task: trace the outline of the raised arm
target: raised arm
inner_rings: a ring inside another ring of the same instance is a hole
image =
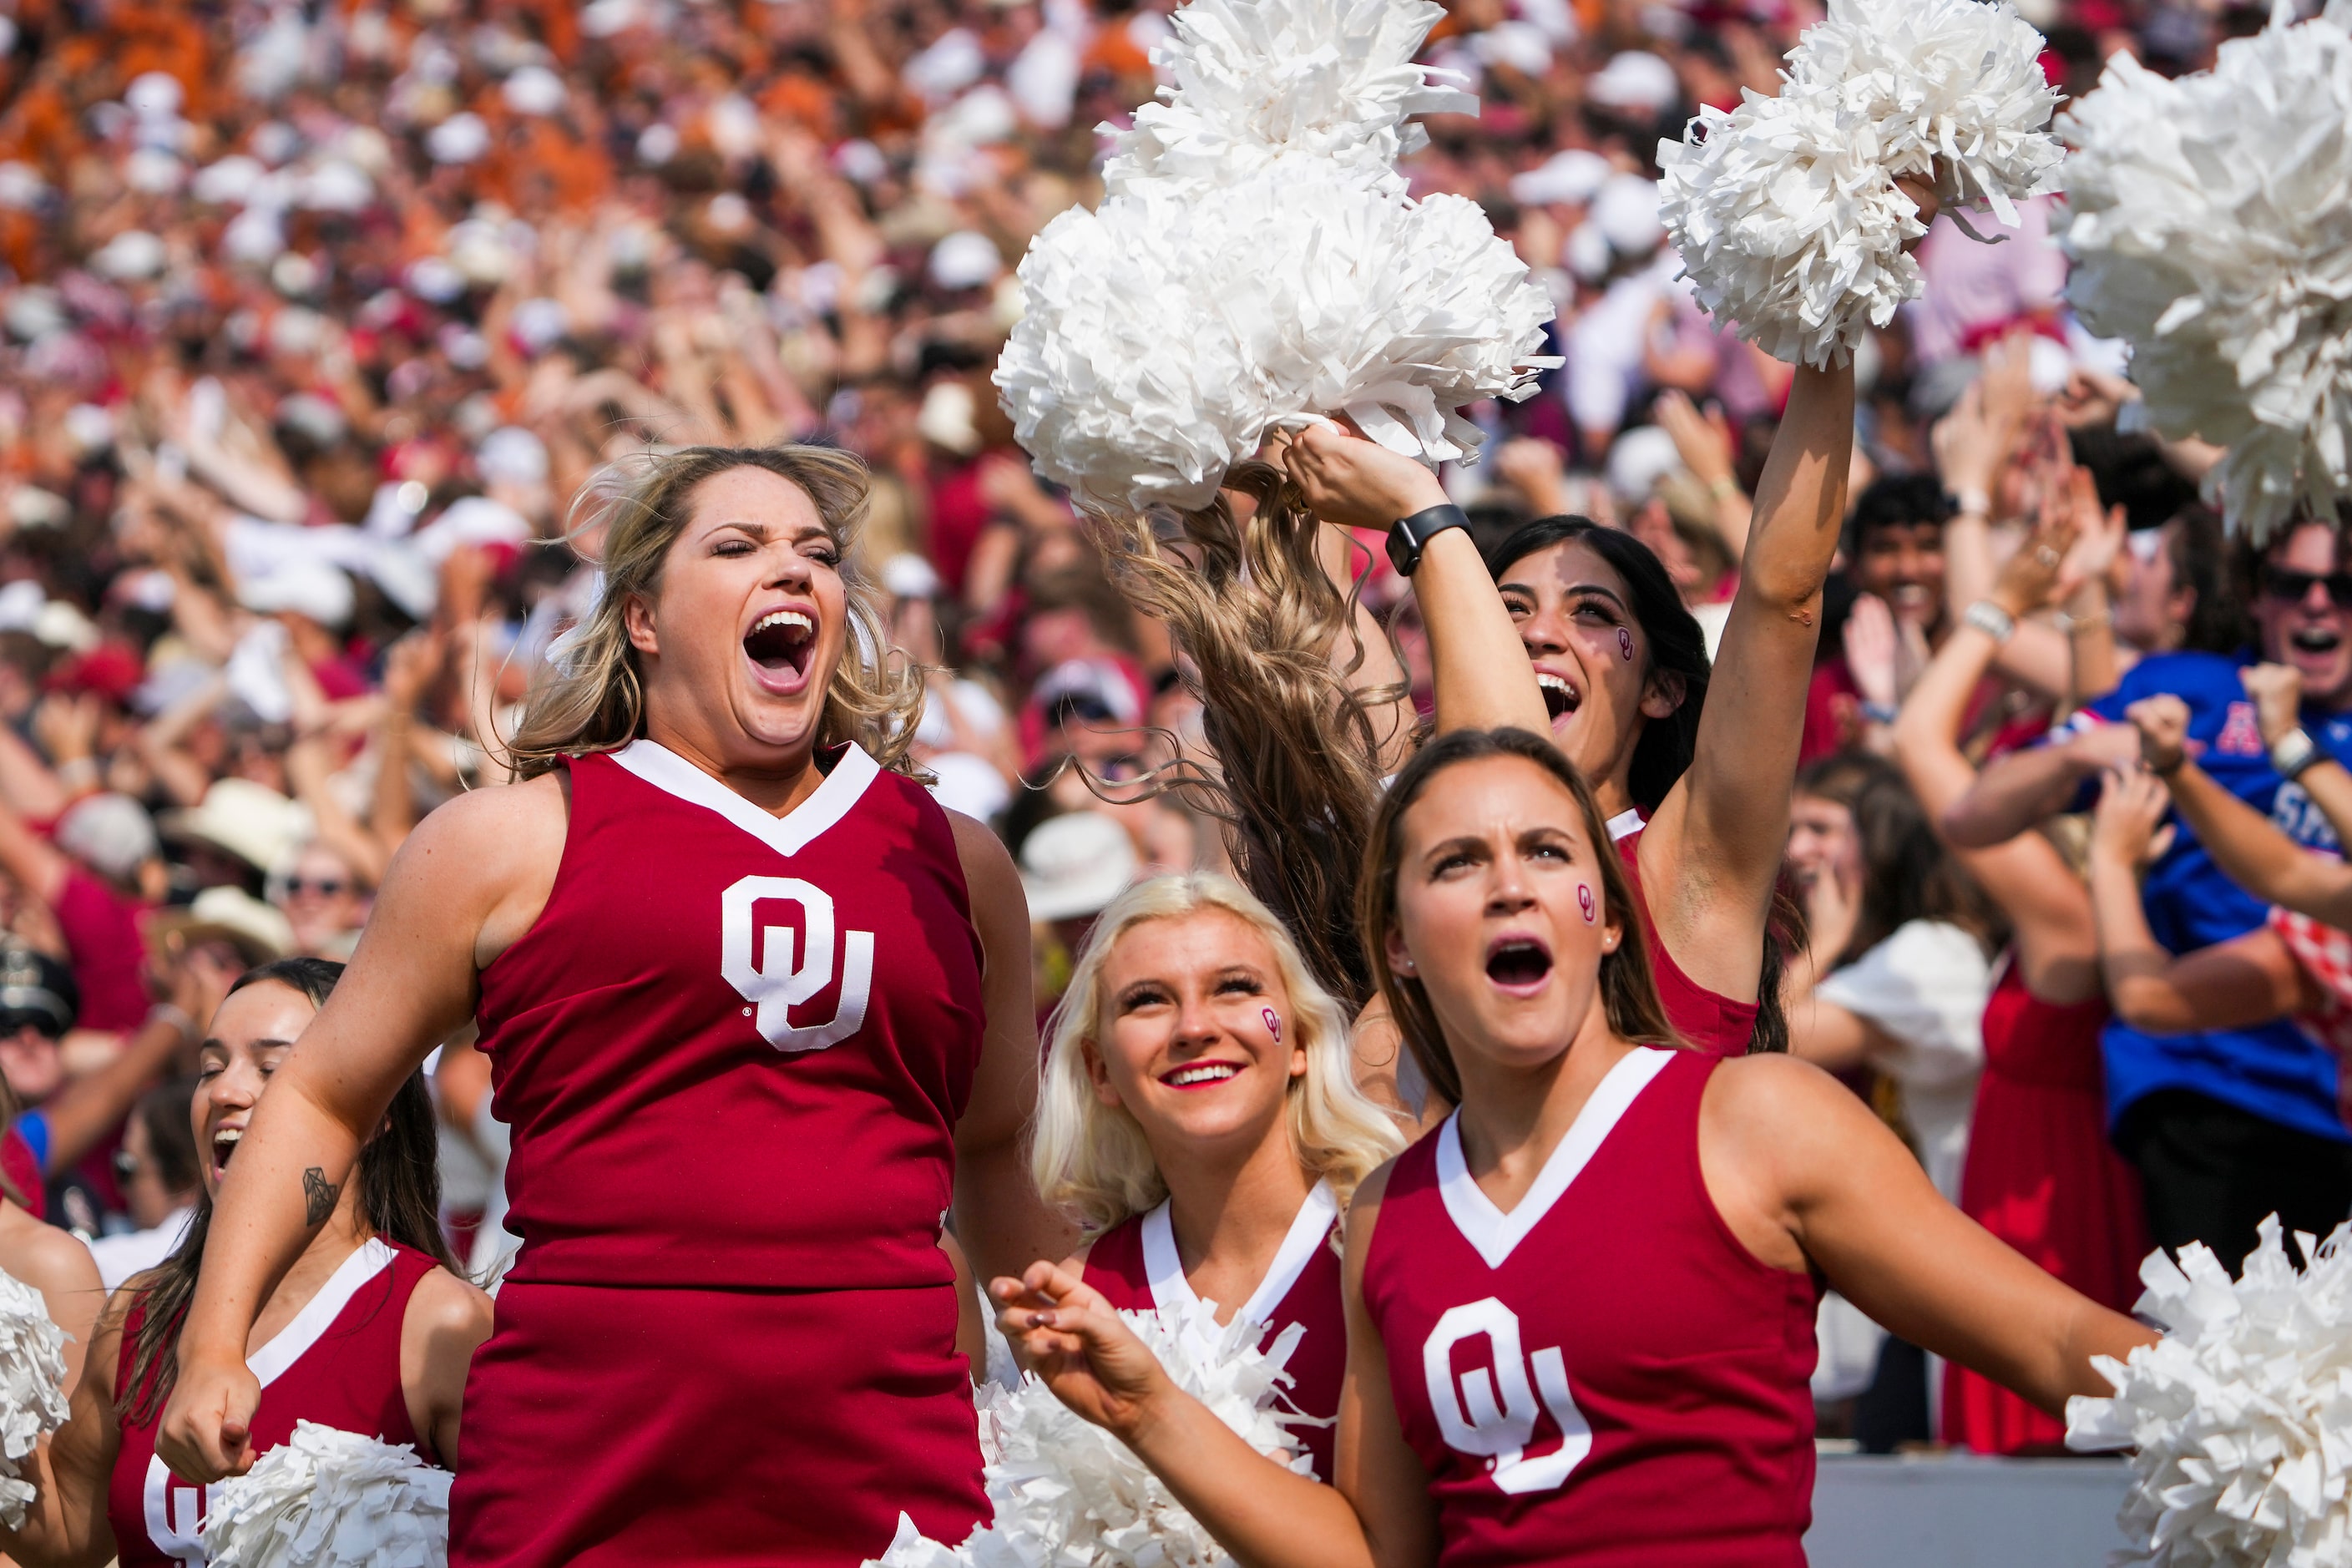
[[[1643,842],[1644,881],[1666,895],[1654,898],[1653,911],[1670,947],[1687,956],[1721,941],[1726,950],[1745,952],[1759,936],[1788,833],[1788,797],[1797,766],[1804,709],[1819,633],[1822,595],[1842,529],[1852,451],[1854,391],[1852,369],[1800,369],[1754,502],[1754,518],[1689,769],[1660,806]]]
[[[1454,527],[1429,539],[1412,581],[1430,644],[1437,732],[1466,728],[1516,727],[1548,736],[1551,724],[1530,659],[1467,530]],[[1435,474],[1414,459],[1328,426],[1312,426],[1291,441],[1283,459],[1317,518],[1339,526],[1385,531],[1395,521],[1449,501]]]
[[[1426,1476],[1404,1438],[1389,1386],[1385,1351],[1362,1301],[1360,1260],[1378,1211],[1380,1175],[1360,1188],[1350,1206],[1343,1275],[1348,1318],[1349,1358],[1338,1421],[1336,1488],[1289,1472],[1260,1455],[1196,1399],[1180,1389],[1103,1299],[1066,1268],[1040,1261],[1021,1279],[998,1279],[990,1285],[1002,1328],[1024,1361],[1073,1411],[1123,1440],[1244,1568],[1424,1568],[1437,1562],[1439,1541]]]
[[[251,1324],[278,1281],[332,1209],[362,1144],[380,1121],[394,1092],[434,1047],[465,1023],[474,1008],[478,969],[528,929],[544,902],[561,856],[566,817],[561,781],[550,775],[510,789],[486,789],[462,797],[424,821],[394,861],[347,973],[278,1072],[247,1133],[213,1217],[201,1280],[178,1346],[180,1375],[158,1435],[158,1453],[182,1477],[208,1483],[250,1468],[249,1423],[260,1392],[245,1362]]]
[[[2138,883],[2138,868],[2151,858],[2151,844],[2168,805],[2163,784],[2150,773],[2128,766],[2110,773],[2096,810],[2090,848],[2091,887],[2105,984],[2116,1016],[2132,1027],[2160,1035],[2257,1025],[2318,1004],[2315,985],[2275,933],[2266,928],[2177,957],[2157,942],[2146,916]]]
[[[2305,849],[2189,759],[2185,745],[2189,710],[2179,698],[2167,694],[2137,701],[2126,711],[2139,735],[2147,764],[2170,786],[2172,803],[2229,878],[2257,898],[2336,926],[2352,926],[2352,864]],[[2343,806],[2352,793],[2352,774],[2330,759],[2309,764],[2298,779],[2317,802]]]
[[[2084,1000],[2097,993],[2096,937],[2087,895],[2054,847],[2039,834],[2024,833],[1989,848],[1954,847],[1957,858],[2002,909],[2014,928],[2027,983],[2036,994],[2056,1001]],[[1906,700],[1893,729],[1894,757],[1932,823],[1938,825],[1977,782],[1977,771],[1959,749],[1959,738],[1970,700],[2000,647],[1992,635],[1972,622],[1958,621]],[[2044,527],[2006,563],[1987,597],[2015,621],[2032,612],[2053,590],[2071,531],[2063,521]]]

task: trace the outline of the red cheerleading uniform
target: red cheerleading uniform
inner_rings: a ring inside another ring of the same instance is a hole
[[[1703,987],[1685,974],[1659,936],[1649,913],[1638,860],[1638,847],[1646,826],[1637,811],[1628,810],[1609,822],[1640,915],[1654,981],[1666,1017],[1684,1040],[1710,1055],[1727,1058],[1748,1054],[1759,1010],[1759,1002],[1739,1002]]]
[[[2138,1266],[2151,1247],[2137,1173],[2114,1150],[2106,1135],[2101,1031],[2110,1014],[2103,996],[2063,1006],[2032,996],[2013,961],[2006,965],[1986,1005],[1982,1028],[1985,1056],[1961,1177],[1961,1210],[2049,1274],[2102,1305],[2127,1313],[2139,1294]],[[1948,1363],[1941,1417],[1944,1440],[1984,1453],[2063,1452],[2065,1424],[1977,1373]]]
[[[901,1508],[932,1538],[959,1542],[987,1512],[951,1268],[937,1244],[954,1184],[953,1131],[969,1098],[983,1032],[981,955],[950,820],[925,790],[850,745],[819,758],[824,782],[782,818],[761,810],[666,748],[645,741],[571,762],[567,839],[548,901],[530,930],[481,973],[478,1019],[498,1115],[512,1131],[508,1225],[523,1241],[466,1391],[466,1464],[452,1498],[452,1564],[855,1564],[887,1548]]]
[[[415,1446],[422,1458],[437,1463],[428,1438],[414,1431],[401,1375],[400,1352],[405,1310],[418,1281],[439,1266],[431,1257],[404,1246],[373,1237],[352,1253],[287,1326],[247,1359],[263,1389],[251,1426],[252,1448],[258,1454],[289,1442],[299,1419],[376,1437],[389,1444]],[[209,1489],[180,1479],[155,1454],[161,1404],[152,1420],[121,1428],[120,1448],[109,1483],[107,1510],[121,1568],[163,1568],[174,1563],[203,1563],[208,1557],[199,1530],[206,1513]],[[130,1387],[135,1334],[144,1319],[144,1307],[133,1305],[125,1322],[116,1387]]]
[[[1312,1421],[1291,1428],[1306,1447],[1318,1479],[1331,1482],[1335,1426],[1347,1358],[1347,1337],[1339,1258],[1331,1243],[1339,1214],[1329,1186],[1320,1184],[1308,1194],[1259,1287],[1235,1315],[1268,1325],[1266,1343],[1295,1324],[1302,1333],[1285,1365],[1293,1382],[1282,1398],[1286,1409]],[[1121,1223],[1095,1238],[1087,1256],[1083,1278],[1117,1310],[1188,1310],[1199,1300],[1184,1274],[1172,1233],[1169,1206],[1166,1203]]]
[[[1754,1258],[1720,1218],[1701,1176],[1697,1131],[1701,1096],[1718,1061],[1698,1051],[1635,1048],[1606,1076],[1517,1207],[1503,1214],[1475,1183],[1464,1162],[1456,1114],[1394,1163],[1363,1262],[1363,1299],[1386,1350],[1395,1408],[1438,1508],[1442,1568],[1500,1568],[1540,1563],[1590,1568],[1801,1568],[1814,1467],[1811,1392],[1817,1289],[1811,1276],[1777,1269]]]

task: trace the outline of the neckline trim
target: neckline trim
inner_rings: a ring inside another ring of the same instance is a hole
[[[1338,1216],[1338,1203],[1328,1181],[1320,1181],[1307,1194],[1260,1284],[1234,1316],[1267,1323],[1326,1239]],[[1185,1277],[1172,1231],[1170,1200],[1165,1200],[1142,1218],[1141,1241],[1145,1266],[1155,1307],[1186,1315],[1202,1301]]]
[[[849,743],[815,791],[782,817],[766,812],[686,759],[656,742],[642,738],[607,755],[639,779],[686,803],[709,809],[787,858],[795,856],[845,816],[881,772],[879,764],[856,742]]]
[[[392,1266],[394,1250],[380,1237],[372,1236],[352,1253],[287,1325],[247,1359],[248,1367],[265,1389],[312,1347],[364,1285]]]
[[[1507,1214],[1496,1205],[1469,1173],[1461,1142],[1458,1110],[1447,1118],[1438,1131],[1435,1157],[1441,1196],[1454,1227],[1492,1269],[1499,1268],[1520,1243],[1555,1206],[1644,1088],[1663,1070],[1675,1053],[1663,1048],[1644,1047],[1633,1049],[1609,1070],[1549,1156],[1527,1194]]]

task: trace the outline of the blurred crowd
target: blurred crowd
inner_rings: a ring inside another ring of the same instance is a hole
[[[1170,639],[1114,589],[1069,501],[1032,477],[987,378],[1023,300],[1014,269],[1030,237],[1060,210],[1097,198],[1104,136],[1152,95],[1161,0],[0,0],[0,1068],[18,1110],[5,1162],[17,1199],[100,1242],[110,1285],[168,1248],[198,1183],[184,1108],[196,1035],[230,977],[267,957],[349,952],[385,865],[418,817],[457,791],[505,777],[499,736],[548,650],[596,590],[566,521],[599,467],[655,445],[828,440],[860,453],[877,481],[861,566],[888,600],[894,642],[934,672],[918,752],[946,803],[998,825],[1024,869],[1049,1004],[1087,919],[1137,876],[1221,863],[1220,825],[1131,783],[1201,733]],[[2284,1198],[2352,1208],[2352,1140],[2336,1110],[2325,964],[2263,971],[2223,1006],[2193,987],[2138,1000],[2159,962],[2276,926],[2179,825],[2083,816],[2102,772],[2140,755],[2143,698],[2182,697],[2191,740],[2235,761],[2228,786],[2307,849],[2336,850],[2326,813],[2265,761],[2295,697],[2258,717],[2240,666],[2289,668],[2321,749],[2352,748],[2351,588],[2336,529],[2313,524],[2252,552],[2196,504],[2213,452],[2147,435],[2123,352],[2073,320],[2045,199],[1997,247],[1939,222],[1920,250],[1926,295],[1864,347],[1853,515],[1824,620],[1788,879],[1811,936],[1793,984],[1817,1002],[1799,1045],[1874,1095],[1957,1198],[1991,1003],[2032,921],[1968,856],[2042,825],[2077,870],[2105,854],[2147,885],[2140,929],[2102,904],[2087,996],[2107,995],[2105,1095],[2158,1239],[2228,1240]],[[1749,501],[1790,373],[1715,327],[1695,306],[1658,218],[1654,146],[1699,107],[1768,90],[1811,0],[1451,0],[1424,57],[1469,79],[1483,113],[1433,119],[1412,186],[1474,196],[1553,294],[1562,367],[1528,404],[1475,408],[1489,456],[1446,477],[1484,537],[1563,510],[1622,525],[1659,553],[1712,638],[1737,584]],[[2085,92],[2113,52],[2187,71],[2267,11],[2208,0],[2026,0],[2057,85]],[[451,1228],[496,1242],[500,1141],[478,1056],[454,1041],[437,1063]],[[2011,622],[1953,719],[1913,706],[1958,626]],[[1382,563],[1361,584],[1423,675],[1410,597]],[[2162,1207],[2184,1163],[2238,1197],[2194,1216]],[[1824,1403],[1850,1401],[1885,1358],[1874,1344],[1825,1368]]]

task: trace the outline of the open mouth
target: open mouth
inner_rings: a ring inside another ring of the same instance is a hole
[[[225,1172],[242,1137],[243,1131],[240,1127],[217,1130],[212,1139],[213,1162],[216,1172]]]
[[[798,675],[805,672],[815,629],[812,617],[798,610],[780,609],[763,616],[743,638],[743,649],[754,664],[763,670],[775,675]]]
[[[2343,639],[2340,632],[2324,627],[2305,626],[2293,629],[2289,635],[2289,644],[2295,651],[2321,656],[2333,655],[2342,645]]]
[[[1223,1061],[1200,1061],[1184,1065],[1160,1076],[1160,1082],[1174,1089],[1197,1089],[1231,1080],[1242,1070],[1240,1064]]]
[[[1528,936],[1502,937],[1490,948],[1486,968],[1491,981],[1504,990],[1529,994],[1542,986],[1553,967],[1551,955],[1541,942]]]
[[[1548,710],[1549,717],[1555,721],[1580,707],[1581,694],[1571,683],[1562,677],[1538,669],[1537,676],[1539,689]]]

